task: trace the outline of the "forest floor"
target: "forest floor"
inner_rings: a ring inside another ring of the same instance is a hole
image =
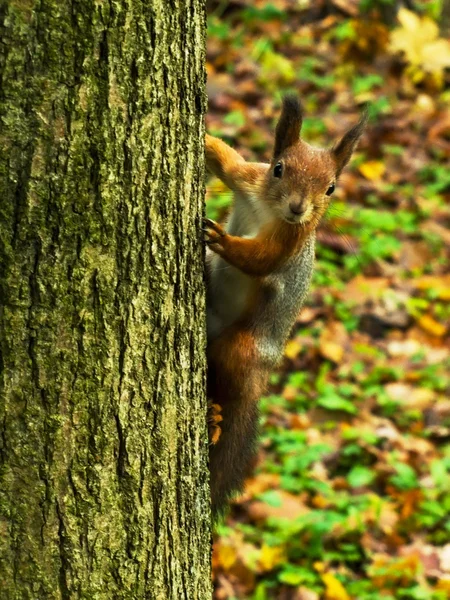
[[[330,145],[356,121],[364,103],[369,102],[371,119],[355,156],[341,177],[326,220],[320,229],[313,289],[288,342],[282,367],[272,376],[270,394],[261,401],[261,442],[254,476],[217,530],[213,555],[215,599],[338,600],[442,600],[450,597],[450,81],[450,42],[438,15],[440,1],[421,2],[421,12],[402,9],[396,16],[389,1],[236,0],[210,3],[207,54],[209,109],[206,128],[238,149],[246,158],[269,161],[275,125],[284,91],[298,91],[304,107],[303,137],[312,144]],[[231,194],[216,180],[208,181],[207,210],[209,217],[224,220]]]

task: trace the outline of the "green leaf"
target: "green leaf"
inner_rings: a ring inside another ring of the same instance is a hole
[[[244,126],[246,122],[245,116],[241,110],[234,110],[227,114],[223,119],[224,123],[240,128]]]
[[[320,398],[317,400],[317,404],[322,407],[328,410],[339,410],[347,412],[351,414],[357,414],[357,409],[352,402],[348,400],[337,395],[329,395]]]
[[[414,489],[418,487],[418,482],[416,473],[412,467],[406,464],[400,463],[395,463],[394,467],[396,468],[397,473],[390,478],[391,483],[399,489],[406,490]]]
[[[363,466],[357,465],[352,468],[347,477],[347,481],[352,488],[361,487],[368,485],[372,482],[375,477],[374,472],[370,469]]]
[[[316,577],[314,572],[305,568],[300,567],[292,565],[286,565],[283,569],[278,575],[278,579],[279,581],[288,585],[297,586],[303,583],[312,583],[316,582]]]
[[[280,496],[278,492],[274,490],[270,490],[260,494],[259,498],[264,502],[270,506],[275,507],[279,507],[282,505],[282,501]]]

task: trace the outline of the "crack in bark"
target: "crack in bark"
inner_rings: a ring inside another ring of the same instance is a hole
[[[59,551],[60,560],[59,577],[59,588],[61,596],[61,600],[71,600],[71,595],[68,584],[68,574],[70,571],[70,562],[65,549],[65,545],[67,539],[62,512],[58,501],[56,501],[55,506],[58,519],[58,529]]]

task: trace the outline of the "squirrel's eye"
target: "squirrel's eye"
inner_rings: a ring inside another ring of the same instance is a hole
[[[279,162],[275,165],[273,173],[274,177],[281,178],[283,169],[282,163],[280,162]]]
[[[335,189],[335,185],[334,183],[330,185],[326,192],[326,195],[330,196],[334,191]]]

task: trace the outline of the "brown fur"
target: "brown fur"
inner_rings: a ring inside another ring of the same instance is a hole
[[[306,238],[310,228],[304,228],[293,226],[280,222],[273,222],[261,231],[259,235],[252,239],[238,237],[227,234],[223,228],[214,227],[214,231],[209,232],[210,237],[209,246],[218,254],[225,257],[228,263],[237,268],[247,275],[262,277],[269,274],[286,262],[291,255],[297,252],[300,245]]]
[[[208,396],[222,407],[221,435],[217,443],[210,446],[211,498],[214,512],[222,509],[231,490],[240,489],[244,480],[250,473],[257,428],[257,401],[265,391],[269,370],[262,365],[255,343],[255,339],[250,330],[246,329],[244,320],[228,330],[210,345],[207,352],[208,368]]]

